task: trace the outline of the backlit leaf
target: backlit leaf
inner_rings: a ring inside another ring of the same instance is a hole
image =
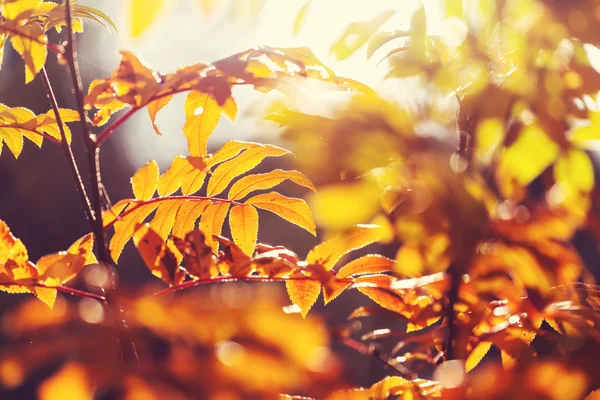
[[[235,205],[230,211],[229,220],[231,234],[234,241],[247,255],[252,256],[257,243],[258,225],[258,213],[255,207],[251,206],[239,206]]]
[[[183,240],[176,237],[172,240],[179,251],[183,256],[183,266],[190,275],[197,278],[207,278],[218,274],[214,257],[210,246],[204,233],[198,228],[187,233]]]
[[[312,307],[318,298],[321,290],[321,285],[319,281],[306,279],[300,280],[290,280],[286,281],[286,286],[288,294],[292,303],[300,307],[302,316],[305,318],[308,312]]]
[[[159,177],[157,188],[160,196],[168,196],[181,188],[182,183],[188,172],[192,172],[194,169],[193,165],[189,162],[187,158],[182,156],[176,156],[168,169]]]
[[[145,224],[137,227],[133,239],[135,245],[148,269],[156,276],[160,278],[167,284],[172,285],[180,283],[184,279],[185,273],[179,267],[178,252],[172,242],[167,242],[156,232],[151,228],[149,224]]]
[[[172,99],[172,94],[161,98],[157,100],[150,102],[147,107],[148,111],[153,127],[155,131],[158,135],[162,135],[156,124],[155,120],[157,115],[159,111],[167,105]]]
[[[212,156],[208,162],[208,167],[213,167],[238,155],[241,151],[252,148],[256,147],[260,147],[261,145],[257,143],[237,141],[233,140],[229,140],[216,152]]]
[[[329,240],[318,245],[311,249],[307,256],[306,261],[311,264],[317,264],[322,265],[328,270],[332,269],[341,257],[350,252],[361,248],[376,242],[387,236],[387,229],[378,225],[358,225],[347,233],[341,234]]]
[[[173,228],[179,207],[182,205],[183,200],[171,200],[167,201],[162,201],[156,211],[156,213],[153,219],[150,223],[150,226],[156,234],[157,234],[165,241]]]
[[[129,0],[129,7],[130,31],[133,38],[137,38],[147,31],[150,27],[157,19],[163,9],[168,4],[163,0]]]
[[[46,61],[47,53],[47,48],[45,44],[47,39],[43,32],[41,27],[33,25],[18,27],[15,25],[14,29],[21,33],[25,36],[17,35],[11,35],[10,40],[13,47],[23,60],[25,64],[25,83],[31,82],[42,68]]]
[[[264,194],[260,194],[252,197],[245,202],[246,205],[253,205],[257,207],[274,213],[284,219],[306,230],[316,236],[316,227],[309,208],[305,201],[301,199],[287,197],[275,192],[271,192]]]
[[[115,221],[114,226],[114,234],[111,239],[109,245],[111,256],[115,262],[117,262],[125,245],[132,237],[135,232],[137,225],[142,224],[144,221],[160,204],[158,201],[137,206],[133,209],[134,206],[130,206],[133,210]]]
[[[594,185],[594,168],[592,162],[589,157],[584,151],[572,149],[560,157],[554,167],[554,177],[556,182],[562,185],[566,188],[571,187],[578,191],[587,192],[591,191]]]
[[[172,235],[181,238],[188,232],[194,229],[197,221],[208,206],[212,204],[209,200],[192,201],[190,200],[183,200],[179,208],[172,231]]]
[[[228,198],[234,200],[240,199],[248,195],[254,191],[269,189],[279,184],[288,179],[299,185],[306,187],[316,192],[316,189],[311,181],[303,174],[297,171],[285,171],[280,169],[276,169],[264,174],[258,174],[245,176],[234,183],[231,187],[228,194]]]
[[[216,252],[218,248],[218,243],[212,240],[212,235],[220,235],[221,231],[231,204],[223,202],[218,202],[210,205],[203,211],[200,223],[200,228],[207,236],[207,240],[211,243],[209,243],[214,252]]]
[[[260,145],[260,146],[249,148],[236,157],[219,165],[214,171],[208,183],[207,192],[208,196],[214,196],[219,194],[224,191],[233,179],[259,165],[266,157],[281,156],[290,153],[286,150],[272,145]]]
[[[350,24],[340,38],[332,46],[331,51],[337,59],[342,60],[349,57],[353,54],[367,42],[395,12],[395,11],[390,10],[381,12],[369,21],[361,22],[354,22]]]
[[[151,160],[136,172],[131,179],[132,188],[135,198],[139,200],[149,200],[154,194],[158,186],[159,172],[158,164],[153,160]]]
[[[184,133],[187,138],[190,155],[195,156],[202,156],[207,154],[207,144],[210,136],[218,124],[221,114],[221,108],[217,102],[208,94],[193,90],[187,95],[184,106],[186,118],[184,129]]]
[[[338,279],[341,279],[349,277],[353,275],[373,273],[380,273],[392,271],[395,265],[395,261],[380,255],[370,254],[372,255],[367,255],[354,260],[341,267],[336,275]]]
[[[483,341],[477,344],[471,351],[465,362],[465,367],[467,373],[477,366],[489,351],[492,345],[492,342]]]

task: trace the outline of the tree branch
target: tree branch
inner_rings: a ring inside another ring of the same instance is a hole
[[[100,262],[108,263],[112,262],[106,247],[106,239],[104,233],[102,219],[102,208],[100,196],[100,188],[101,180],[99,168],[99,149],[96,145],[96,138],[89,128],[84,107],[83,87],[76,57],[77,55],[74,32],[72,25],[72,16],[70,0],[66,0],[66,20],[68,36],[65,54],[69,66],[79,114],[83,129],[86,146],[89,171],[91,178],[91,201],[93,209],[94,219],[94,232],[97,255]]]
[[[31,286],[46,288],[51,289],[55,289],[60,292],[74,296],[86,298],[90,298],[101,302],[106,304],[106,298],[103,296],[88,292],[69,287],[60,285],[61,286],[48,286],[41,284],[37,283]]]
[[[45,67],[42,67],[41,75],[47,97],[52,107],[61,136],[62,140],[60,143],[63,151],[67,159],[71,173],[85,210],[86,216],[93,230],[95,221],[93,211],[82,180],[78,168],[73,152],[68,142],[59,110],[57,101],[47,74]]]

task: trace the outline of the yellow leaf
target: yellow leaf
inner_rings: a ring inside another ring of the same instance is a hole
[[[321,290],[321,285],[319,281],[315,280],[306,279],[304,280],[290,280],[286,281],[286,288],[290,299],[292,303],[300,307],[302,316],[305,318],[308,312],[312,307],[318,298]]]
[[[275,192],[256,195],[246,201],[246,205],[253,205],[257,207],[274,213],[286,220],[306,230],[311,234],[316,235],[316,227],[309,208],[305,201],[301,199],[287,197]]]
[[[207,236],[207,241],[213,250],[213,252],[216,252],[218,248],[219,243],[211,239],[213,235],[220,235],[225,220],[230,207],[230,203],[220,202],[209,205],[203,212],[200,222],[200,228]]]
[[[476,144],[475,155],[482,163],[487,164],[491,161],[493,156],[504,139],[505,135],[505,130],[504,121],[499,118],[487,118],[478,123],[476,131]]]
[[[80,365],[73,363],[68,363],[62,367],[59,371],[40,384],[38,391],[38,400],[93,400],[94,396],[94,392],[90,383],[85,369]]]
[[[573,149],[560,157],[554,167],[554,177],[556,182],[562,185],[566,188],[572,187],[577,191],[590,192],[594,185],[594,168],[589,156],[584,151]]]
[[[42,257],[37,261],[36,266],[39,274],[38,281],[48,286],[58,286],[74,278],[83,268],[86,259],[82,256],[63,251],[58,253],[47,255]]]
[[[286,150],[272,145],[261,145],[247,149],[236,157],[219,165],[214,171],[208,183],[207,192],[208,196],[214,196],[224,191],[233,179],[252,169],[261,163],[266,157],[277,156],[281,156],[290,153]]]
[[[191,156],[202,156],[207,154],[207,143],[210,136],[218,124],[221,114],[221,108],[217,102],[208,94],[193,90],[187,95],[184,106],[186,116],[186,120],[183,131],[188,141],[188,148]]]
[[[125,245],[132,237],[138,224],[140,224],[159,206],[159,202],[155,202],[141,205],[131,205],[133,211],[130,212],[123,216],[114,223],[114,234],[109,243],[109,250],[114,261],[117,262]]]
[[[178,211],[183,202],[182,200],[167,200],[161,202],[152,221],[150,222],[150,226],[165,242],[173,227]]]
[[[162,134],[158,128],[155,121],[157,115],[159,111],[163,108],[169,103],[173,96],[169,95],[170,96],[165,96],[157,100],[150,102],[147,107],[150,118],[154,129],[157,134],[162,136]]]
[[[468,372],[475,368],[481,361],[489,351],[493,342],[482,341],[475,346],[471,351],[468,356],[465,362],[465,366],[466,372]]]
[[[230,212],[229,219],[231,234],[235,244],[239,246],[245,254],[252,256],[257,243],[258,225],[258,213],[255,207],[251,206],[233,206]]]
[[[331,279],[324,284],[323,285],[323,293],[324,301],[325,305],[326,305],[337,297],[347,288],[352,284],[352,281],[348,280],[343,281],[335,279]]]
[[[155,160],[151,160],[136,172],[131,179],[132,188],[135,198],[139,200],[149,200],[154,194],[158,186],[159,172],[159,167]]]
[[[118,219],[120,214],[131,204],[135,204],[135,200],[131,199],[124,199],[119,201],[110,209],[104,212],[103,213],[103,224],[105,227],[111,225],[114,221]]]
[[[278,169],[262,174],[249,175],[240,179],[232,185],[229,191],[228,196],[229,199],[236,200],[240,199],[255,191],[269,189],[274,187],[288,179],[301,186],[306,187],[316,192],[316,189],[312,182],[303,174],[297,171],[286,171],[279,169]]]
[[[355,22],[349,25],[342,35],[333,45],[330,52],[333,53],[338,60],[342,60],[348,58],[366,43],[389,19],[396,11],[383,11],[370,20],[362,22]]]
[[[94,244],[94,237],[93,233],[88,233],[90,234],[85,235],[72,244],[67,251],[69,253],[78,255],[84,257],[84,265],[93,264],[97,263],[97,260],[93,252]]]
[[[20,154],[23,148],[23,136],[15,130],[10,130],[0,127],[0,142],[5,141],[9,149],[17,159]]]
[[[57,295],[57,289],[41,287],[37,286],[32,288],[34,295],[51,309],[52,309],[56,301]]]
[[[38,7],[42,0],[20,0],[18,1],[4,1],[0,3],[0,10],[3,16],[8,20],[14,20],[22,14],[27,15],[31,14],[26,11],[32,11]]]
[[[33,25],[29,25],[26,27],[19,27],[18,31],[30,37],[35,37],[37,41],[16,34],[11,36],[10,39],[12,45],[15,50],[21,57],[25,64],[25,84],[31,82],[42,68],[46,61],[47,55],[47,49],[44,43],[46,43],[47,39],[40,27]]]
[[[137,38],[150,28],[151,24],[156,21],[162,10],[167,3],[163,0],[130,0],[129,7],[130,31],[133,38]]]
[[[378,241],[387,236],[387,229],[377,225],[356,225],[353,229],[346,233],[338,235],[332,239],[318,245],[309,251],[306,260],[309,264],[316,264],[324,266],[328,270],[332,269],[340,258],[351,251],[356,250]]]
[[[261,146],[260,144],[251,142],[246,142],[230,140],[225,143],[218,151],[214,153],[210,159],[207,164],[209,168],[211,168],[238,155],[241,151],[252,148]]]
[[[207,207],[212,203],[208,200],[193,201],[191,200],[184,200],[181,204],[176,217],[175,223],[171,234],[177,237],[183,237],[188,232],[195,228],[196,222]]]
[[[187,160],[193,168],[186,173],[181,182],[181,190],[184,195],[188,195],[197,192],[202,186],[204,184],[205,178],[208,172],[207,162],[208,156],[202,157],[187,157]]]
[[[340,268],[336,276],[339,279],[343,279],[358,274],[381,273],[393,270],[395,263],[395,261],[380,255],[372,254],[361,257],[350,262]]]
[[[157,188],[160,196],[167,196],[175,192],[181,187],[183,180],[188,172],[193,171],[194,167],[187,159],[186,157],[180,156],[175,156],[171,165],[159,178]]]
[[[185,278],[185,274],[179,267],[180,259],[175,255],[179,253],[171,241],[167,242],[155,231],[151,228],[149,224],[144,224],[137,229],[133,237],[133,241],[145,264],[154,275],[160,278],[166,283],[171,285],[180,283]]]

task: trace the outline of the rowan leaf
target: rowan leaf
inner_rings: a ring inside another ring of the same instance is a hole
[[[228,193],[228,198],[234,200],[240,199],[248,195],[254,191],[269,189],[278,185],[288,179],[297,184],[308,188],[316,192],[316,189],[314,185],[305,175],[298,171],[288,171],[277,169],[263,174],[249,175],[241,178],[232,185]]]
[[[191,156],[202,156],[207,154],[207,145],[209,137],[217,126],[219,122],[221,114],[221,107],[209,94],[198,91],[192,90],[187,95],[184,106],[186,121],[183,130],[188,142],[188,148]]]
[[[161,202],[157,209],[154,217],[150,223],[151,229],[165,241],[168,237],[174,225],[178,211],[184,200],[172,200],[168,198]]]
[[[301,199],[287,197],[275,192],[268,192],[270,193],[256,195],[246,200],[245,205],[251,205],[269,211],[294,224],[306,230],[313,235],[316,235],[316,227],[309,208],[305,201]]]
[[[231,210],[229,216],[229,223],[232,237],[236,245],[240,247],[245,254],[252,256],[257,243],[258,225],[258,213],[255,207],[251,206],[241,206],[235,205]]]
[[[50,286],[58,286],[74,278],[82,269],[86,259],[82,256],[68,252],[61,252],[48,255],[42,257],[37,261],[36,265],[39,275],[38,280],[45,285]]]
[[[231,140],[225,143],[218,151],[213,154],[207,164],[211,168],[236,156],[241,152],[245,150],[261,146],[261,144],[251,142],[247,142]]]
[[[492,342],[482,341],[475,346],[471,351],[468,356],[465,362],[465,368],[466,372],[469,372],[477,366],[489,351],[492,345]]]
[[[388,235],[387,228],[376,225],[357,225],[347,233],[341,234],[328,241],[319,244],[309,251],[306,260],[309,264],[315,264],[322,265],[328,270],[332,269],[342,256],[350,252],[374,243],[384,238]]]
[[[114,222],[114,234],[111,239],[109,245],[111,256],[115,262],[117,262],[125,245],[132,237],[138,225],[142,224],[147,217],[154,211],[157,209],[160,204],[159,202],[153,202],[139,205],[134,203],[135,204],[130,205],[132,211],[124,213],[121,217]]]
[[[158,181],[157,187],[159,195],[164,197],[170,195],[180,189],[183,181],[187,173],[193,171],[193,166],[188,161],[186,157],[180,156],[176,156],[168,169],[160,177]]]
[[[286,288],[290,299],[292,303],[300,307],[301,311],[301,315],[305,318],[309,311],[315,303],[318,298],[321,291],[321,284],[318,280],[304,279],[299,279],[297,280],[290,280],[286,281]]]
[[[210,205],[205,209],[201,217],[200,224],[200,229],[207,235],[207,239],[212,249],[216,253],[219,243],[213,240],[212,241],[212,236],[220,235],[221,231],[231,204],[223,202],[218,202]]]
[[[178,250],[183,256],[183,266],[190,275],[196,278],[207,278],[218,275],[218,271],[212,250],[204,233],[198,228],[187,233],[183,240],[177,237],[173,237],[173,241]]]
[[[154,129],[158,136],[163,136],[156,124],[155,120],[157,115],[159,111],[167,105],[172,99],[173,95],[169,95],[153,101],[149,103],[147,107],[150,118]]]
[[[123,199],[114,204],[112,208],[104,212],[103,213],[103,224],[105,228],[113,224],[119,217],[122,212],[126,210],[129,205],[135,205],[135,200],[131,199]]]
[[[47,46],[46,48],[47,39],[41,26],[33,24],[22,26],[15,24],[11,26],[11,32],[17,33],[10,36],[10,43],[23,60],[25,65],[25,84],[30,83],[45,64],[47,56]],[[0,31],[3,29],[0,24]],[[8,25],[9,21],[4,23]]]
[[[179,253],[172,242],[167,242],[155,231],[151,228],[149,224],[144,224],[137,227],[133,239],[134,243],[144,262],[153,275],[157,276],[170,286],[182,282],[185,277],[185,273],[179,268],[180,258]]]
[[[352,284],[352,280],[340,280],[334,278],[327,280],[327,282],[322,284],[323,294],[324,301],[325,305],[332,301],[336,298],[346,289]]]
[[[172,235],[178,237],[184,237],[184,235],[194,229],[197,221],[208,206],[212,204],[209,200],[191,201],[193,200],[183,200],[179,208],[172,231]]]
[[[380,255],[370,254],[351,261],[340,268],[336,276],[339,279],[347,278],[354,275],[380,273],[392,271],[394,269],[395,261]]]
[[[137,200],[149,200],[154,194],[158,186],[159,174],[159,168],[156,160],[152,160],[137,170],[131,179],[131,182],[134,195]]]
[[[84,258],[84,266],[97,263],[97,260],[93,252],[94,244],[94,237],[93,233],[88,233],[90,234],[85,235],[73,243],[66,252],[73,254],[76,254]]]
[[[290,153],[286,150],[272,145],[260,145],[250,148],[244,151],[238,156],[223,163],[214,170],[207,187],[207,195],[212,196],[217,195],[224,191],[227,187],[235,178],[259,165],[266,157],[276,156],[280,156]]]
[[[209,171],[207,164],[208,156],[198,157],[193,157],[191,156],[187,158],[188,163],[192,166],[192,169],[186,172],[181,183],[181,188],[182,194],[187,195],[194,193],[200,190],[204,183],[206,177]]]
[[[163,9],[167,4],[167,2],[163,0],[130,0],[129,6],[130,32],[133,38],[137,38],[147,31],[157,19]]]
[[[362,22],[354,22],[349,25],[339,39],[332,45],[330,52],[333,53],[338,60],[342,60],[347,58],[354,54],[359,49],[381,28],[381,26],[387,22],[391,16],[396,12],[392,10],[379,12],[375,17],[368,21]]]

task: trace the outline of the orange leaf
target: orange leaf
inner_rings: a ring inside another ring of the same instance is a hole
[[[207,154],[207,143],[210,136],[218,124],[221,114],[221,107],[209,94],[194,90],[191,90],[186,98],[184,106],[186,117],[186,121],[183,129],[184,133],[188,140],[188,148],[191,156],[202,156]]]
[[[118,220],[114,224],[114,234],[109,243],[109,250],[114,261],[117,262],[125,245],[132,237],[138,224],[141,224],[159,205],[159,201],[138,206],[132,211]]]
[[[475,368],[481,361],[489,351],[492,345],[492,342],[483,341],[479,343],[472,349],[467,358],[465,362],[465,366],[466,372],[468,372]]]
[[[230,207],[230,203],[219,202],[209,205],[203,212],[200,222],[200,229],[205,233],[213,251],[216,252],[218,248],[218,242],[211,240],[213,235],[220,235],[225,220]]]
[[[154,194],[158,185],[159,173],[159,167],[155,160],[151,160],[136,172],[131,179],[132,188],[135,198],[139,200],[149,200]]]
[[[261,190],[270,189],[288,179],[299,185],[306,187],[316,192],[316,189],[313,183],[303,174],[297,171],[286,171],[279,169],[278,169],[262,174],[249,175],[240,179],[232,185],[229,191],[228,196],[229,199],[236,200],[240,199],[248,195],[254,191]]]
[[[207,207],[212,203],[208,200],[193,201],[191,200],[184,200],[181,204],[176,217],[172,232],[172,235],[179,237],[183,237],[188,232],[195,228],[196,222]]]
[[[230,210],[229,221],[231,234],[234,241],[242,250],[247,255],[252,256],[257,243],[258,225],[258,213],[255,207],[251,206],[235,206]]]
[[[183,202],[182,200],[167,200],[161,202],[152,221],[150,223],[150,227],[165,241],[173,228],[178,211]]]
[[[150,102],[147,107],[148,111],[153,127],[155,131],[158,135],[163,136],[158,127],[155,122],[156,117],[159,111],[167,105],[171,100],[173,96],[169,95],[161,98],[157,100]]]
[[[301,199],[287,197],[275,192],[269,193],[256,195],[246,201],[245,205],[253,205],[257,207],[274,213],[286,220],[306,230],[316,236],[316,227],[309,208],[305,201]]]
[[[218,275],[218,272],[211,248],[207,243],[206,235],[198,229],[188,232],[183,240],[176,237],[173,238],[173,242],[183,257],[184,266],[190,275],[197,278],[207,278]]]
[[[340,279],[346,278],[350,276],[359,274],[378,273],[392,271],[395,263],[394,260],[389,259],[380,255],[371,254],[359,258],[348,263],[341,268],[340,269],[337,274],[337,278]]]
[[[318,298],[321,290],[321,286],[320,282],[316,280],[305,279],[303,280],[290,280],[286,281],[286,286],[288,294],[292,303],[300,307],[302,316],[305,318],[308,312],[312,307]]]
[[[144,262],[152,274],[160,278],[166,283],[170,285],[180,283],[185,277],[185,273],[179,269],[179,265],[180,261],[176,255],[178,252],[175,248],[172,242],[165,242],[161,236],[151,228],[149,224],[138,226],[133,238],[134,243],[140,254]]]

